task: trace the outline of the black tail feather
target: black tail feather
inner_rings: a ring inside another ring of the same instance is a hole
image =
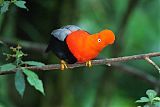
[[[45,51],[45,53],[49,52],[50,50],[50,49],[49,45],[48,45]]]
[[[45,51],[46,52],[52,51],[58,58],[64,60],[70,64],[77,62],[77,60],[74,56],[70,51],[65,41],[61,41],[56,38],[57,37],[52,36],[48,45],[48,46]]]
[[[52,47],[54,42],[52,36],[49,41],[48,45],[45,51],[45,53],[49,53],[47,52],[51,51]]]
[[[51,49],[52,45],[52,42],[51,39],[45,51],[45,53],[49,52]]]

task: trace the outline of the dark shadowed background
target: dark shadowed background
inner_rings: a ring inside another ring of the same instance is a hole
[[[53,53],[45,54],[44,51],[49,40],[51,31],[64,25],[73,24],[81,27],[91,33],[95,33],[105,29],[110,29],[116,34],[116,43],[106,48],[100,53],[100,57],[112,57],[125,56],[160,51],[160,0],[44,0],[31,0],[27,1],[26,5],[29,9],[29,11],[12,6],[10,7],[8,12],[0,15],[0,40],[3,41],[9,45],[14,45],[19,43],[23,48],[23,51],[29,55],[23,60],[32,60],[44,62],[46,64],[59,63],[58,59]],[[36,72],[43,81],[46,95],[44,96],[37,91],[27,83],[27,88],[23,100],[16,90],[14,84],[14,75],[8,75],[0,76],[0,107],[135,107],[136,105],[135,101],[145,94],[146,89],[155,89],[159,91],[160,87],[154,87],[157,85],[151,83],[124,70],[125,67],[133,67],[148,75],[158,78],[157,70],[154,67],[143,60],[131,61],[123,63],[124,68],[123,68],[109,67],[105,65],[101,66],[94,66],[90,68],[84,67],[69,69],[62,72],[58,70],[42,72]],[[2,53],[10,51],[5,47],[0,45],[0,65],[7,63]],[[159,66],[160,64],[160,58],[152,58]]]

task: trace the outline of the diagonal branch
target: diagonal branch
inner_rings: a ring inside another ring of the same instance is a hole
[[[159,72],[160,74],[160,67],[148,57],[146,57],[145,60],[155,67]]]
[[[112,66],[112,63],[123,62],[133,60],[145,60],[146,56],[148,58],[152,57],[156,57],[160,56],[160,52],[156,52],[152,53],[144,54],[129,56],[127,56],[115,58],[106,59],[108,58],[104,59],[96,60],[92,60],[92,65],[104,65],[104,64],[106,65],[110,64],[109,65],[111,64]],[[51,65],[39,66],[34,66],[24,67],[31,70],[39,71],[43,71],[50,70],[60,69],[60,64],[49,64]],[[85,66],[85,63],[78,63],[74,64],[68,64],[68,68],[73,68]],[[18,70],[16,69],[8,71],[0,71],[0,75],[11,74],[16,72]]]

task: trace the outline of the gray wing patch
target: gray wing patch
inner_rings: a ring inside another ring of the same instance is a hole
[[[68,35],[72,32],[71,31],[66,29],[56,29],[58,30],[53,30],[51,34],[52,35],[61,41],[64,41],[67,36]]]
[[[68,25],[60,28],[63,29],[67,29],[73,32],[74,31],[80,30],[81,28],[77,26],[73,25]]]
[[[67,36],[74,31],[80,30],[81,29],[77,26],[73,25],[69,25],[62,27],[59,29],[53,30],[51,34],[52,35],[58,39],[58,40],[63,41],[64,41]]]

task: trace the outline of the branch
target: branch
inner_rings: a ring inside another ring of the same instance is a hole
[[[148,57],[146,57],[145,60],[155,67],[159,72],[160,74],[160,67]]]
[[[113,64],[111,63],[122,62],[133,60],[145,60],[146,56],[147,58],[150,57],[148,58],[152,57],[156,57],[160,56],[160,52],[156,52],[152,53],[144,54],[129,56],[114,58],[106,59],[108,58],[104,59],[96,60],[92,60],[92,65],[105,65],[103,64],[108,65],[112,64],[111,65]],[[26,67],[24,68],[32,70],[37,71],[42,71],[51,70],[60,69],[60,64],[49,64],[51,65],[39,66],[41,67],[37,66],[32,66]],[[85,63],[77,63],[73,64],[68,64],[68,68],[73,68],[85,66]],[[15,73],[17,69],[13,69],[15,70],[5,71],[0,71],[0,75],[10,74]]]

